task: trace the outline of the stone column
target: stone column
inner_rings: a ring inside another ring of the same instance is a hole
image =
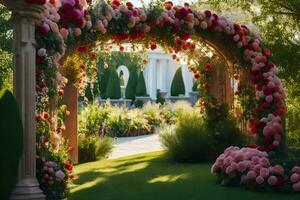
[[[159,79],[159,83],[160,83],[159,87],[162,93],[163,92],[167,92],[167,87],[166,83],[167,85],[166,79],[167,69],[168,65],[167,67],[168,62],[167,64],[167,59],[160,59],[160,64],[159,62],[160,69],[160,73],[158,74],[159,76],[158,75]]]
[[[78,163],[78,150],[77,129],[77,123],[78,103],[78,98],[77,93],[78,95],[77,89],[72,83],[68,83],[65,88],[64,93],[64,98],[68,111],[70,111],[70,115],[66,116],[65,121],[66,130],[63,132],[63,136],[68,140],[68,143],[71,149],[70,150],[70,155],[74,162],[74,163]]]
[[[157,69],[156,67],[157,63],[157,60],[153,58],[149,58],[149,80],[148,78],[149,84],[149,93],[150,97],[152,100],[156,100],[157,96],[157,76],[156,78],[157,72],[156,73]]]
[[[13,63],[14,69],[14,92],[18,103],[23,124],[24,136],[24,145],[23,154],[20,163],[17,184],[12,194],[11,199],[34,200],[40,200],[45,198],[45,196],[39,187],[39,184],[36,178],[36,134],[35,111],[36,107],[35,86],[35,76],[36,60],[35,58],[36,54],[34,46],[35,44],[35,24],[40,22],[44,8],[43,6],[33,5],[29,5],[23,0],[1,0],[12,12],[12,17],[14,37],[13,49],[14,57]]]

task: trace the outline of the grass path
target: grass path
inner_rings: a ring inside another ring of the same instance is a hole
[[[300,194],[281,194],[259,193],[250,191],[240,188],[225,187],[215,184],[215,178],[210,173],[210,164],[180,164],[171,162],[165,158],[162,152],[155,152],[114,159],[88,163],[79,165],[75,167],[75,173],[76,177],[71,187],[71,191],[70,200],[264,200],[268,199],[273,200],[300,200]]]

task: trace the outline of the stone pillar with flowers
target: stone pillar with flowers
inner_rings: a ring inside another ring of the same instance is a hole
[[[22,0],[0,0],[8,9],[12,11],[12,17],[14,37],[14,44],[13,48],[14,58],[13,62],[14,70],[14,92],[18,103],[23,124],[24,142],[23,154],[20,162],[18,178],[16,186],[11,196],[11,199],[22,199],[31,200],[44,199],[45,196],[39,187],[39,184],[36,178],[36,135],[35,110],[36,106],[35,91],[35,87],[36,53],[34,45],[35,45],[35,25],[42,20],[42,13],[44,10],[44,6],[29,4]]]

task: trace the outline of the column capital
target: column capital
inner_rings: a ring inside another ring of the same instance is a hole
[[[0,4],[1,3],[9,9],[13,13],[12,16],[12,20],[14,21],[18,21],[23,18],[30,19],[35,23],[37,24],[41,22],[43,18],[42,12],[46,9],[46,7],[42,5],[32,4],[27,3],[25,0],[0,0]]]

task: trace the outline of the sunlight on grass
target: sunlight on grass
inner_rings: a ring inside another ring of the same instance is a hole
[[[159,183],[170,182],[174,182],[180,179],[184,179],[188,178],[188,175],[186,174],[181,174],[179,175],[167,175],[159,176],[148,181],[148,183]]]
[[[178,163],[172,162],[166,158],[164,152],[157,152],[142,154],[110,160],[105,160],[83,164],[75,166],[74,172],[75,174],[75,179],[71,185],[70,190],[71,194],[68,200],[155,200],[180,200],[184,199],[189,200],[207,199],[212,200],[264,200],[268,199],[277,200],[300,200],[299,194],[260,193],[251,191],[236,187],[227,187],[221,186],[216,183],[216,178],[210,174],[211,163],[195,164]]]
[[[70,187],[70,189],[73,191],[71,192],[76,192],[82,190],[90,188],[97,185],[98,184],[100,184],[106,181],[108,179],[103,177],[99,177],[91,181],[87,182],[83,184],[78,185],[72,184]]]

